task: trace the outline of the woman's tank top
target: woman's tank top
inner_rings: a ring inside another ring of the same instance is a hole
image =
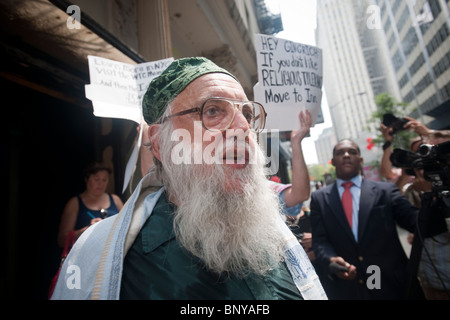
[[[91,220],[95,218],[103,218],[111,216],[117,214],[119,211],[114,202],[111,194],[108,194],[110,201],[110,205],[102,214],[101,210],[92,210],[86,207],[81,199],[80,195],[77,195],[79,206],[78,216],[76,221],[75,230],[77,230],[89,225]]]

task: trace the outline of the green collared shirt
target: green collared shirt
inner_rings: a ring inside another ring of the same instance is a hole
[[[157,203],[151,216],[145,223],[135,241],[129,250],[124,260],[120,297],[122,299],[174,299],[179,300],[190,299],[211,300],[215,299],[222,300],[231,299],[246,300],[303,299],[295,285],[285,264],[281,263],[279,267],[264,276],[251,275],[242,280],[232,274],[220,276],[214,272],[209,272],[200,260],[182,248],[176,239],[173,230],[173,215],[174,209],[163,194]]]

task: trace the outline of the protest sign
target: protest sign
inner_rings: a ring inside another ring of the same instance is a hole
[[[89,71],[91,84],[85,86],[86,97],[92,101],[93,107],[94,115],[100,117],[127,119],[135,122],[139,124],[143,121],[142,110],[142,100],[144,95],[151,80],[162,73],[174,59],[171,58],[133,65],[103,58],[95,56],[88,56]],[[138,138],[125,169],[124,183],[122,192],[124,192],[131,179],[136,167],[138,152],[141,145],[142,137],[142,130],[140,130]]]
[[[162,72],[174,60],[171,58],[133,65],[94,56],[88,56],[90,80],[91,84],[85,86],[86,97],[91,100],[93,104],[94,114],[99,117],[105,117],[126,119],[134,121],[140,124],[142,120],[142,109],[141,105],[143,96],[151,80]]]
[[[255,34],[255,44],[257,56],[258,74],[258,82],[254,87],[255,100],[263,104],[268,115],[266,126],[267,130],[276,129],[283,131],[299,130],[298,113],[302,110],[308,109],[312,114],[313,125],[318,121],[323,121],[320,108],[322,95],[322,49],[267,35]]]

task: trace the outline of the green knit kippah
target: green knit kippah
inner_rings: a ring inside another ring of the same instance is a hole
[[[144,120],[149,124],[153,123],[161,117],[170,101],[174,99],[177,95],[195,79],[205,74],[212,73],[225,73],[237,80],[233,75],[226,70],[218,66],[211,61],[203,57],[192,57],[188,58],[182,58],[174,61],[157,77],[152,80],[143,98],[142,104]]]

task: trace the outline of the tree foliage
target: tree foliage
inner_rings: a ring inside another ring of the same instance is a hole
[[[379,125],[382,121],[384,113],[390,113],[398,117],[402,117],[406,116],[409,112],[408,105],[407,103],[399,102],[392,96],[387,93],[381,93],[375,97],[375,102],[377,106],[377,110],[373,112],[369,121],[370,122],[375,122]],[[393,140],[393,148],[409,149],[410,141],[415,135],[414,133],[404,130],[396,133]],[[381,145],[384,143],[384,138],[380,129],[377,135],[377,137],[372,141]]]
[[[308,169],[309,175],[311,180],[316,181],[321,181],[325,184],[325,174],[330,174],[331,181],[336,179],[335,167],[330,164],[329,164],[325,167],[321,164],[314,164],[312,165],[308,165]]]

